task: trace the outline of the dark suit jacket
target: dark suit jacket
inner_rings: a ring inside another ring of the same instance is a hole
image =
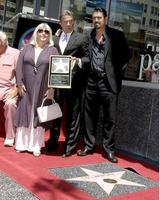
[[[123,32],[120,31],[106,26],[105,32],[107,36],[107,38],[105,41],[105,73],[106,71],[108,81],[114,93],[119,93],[121,89],[122,77],[122,69],[125,64],[129,61],[129,51],[127,43],[125,38]],[[93,40],[96,34],[95,29],[91,29],[93,30],[88,31],[87,35],[89,43],[89,53],[90,61],[92,58],[92,46]]]
[[[87,44],[83,41],[85,41],[85,38],[83,34],[78,33],[74,31],[73,31],[71,35],[67,45],[64,51],[63,55],[70,55],[74,57],[81,58],[82,64],[83,65],[88,61],[87,50],[85,44]],[[80,69],[78,65],[75,65],[75,66],[72,72],[72,90],[78,91],[76,90],[79,89],[83,88],[85,81],[85,79],[84,74],[82,69]],[[62,53],[59,46],[59,38],[58,36],[54,36],[53,38],[54,44],[58,51],[61,56],[62,54]]]

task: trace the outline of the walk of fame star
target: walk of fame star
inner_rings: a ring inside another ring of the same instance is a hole
[[[109,173],[102,173],[95,171],[83,168],[81,168],[87,175],[85,176],[73,178],[66,179],[66,180],[71,181],[79,181],[90,182],[94,182],[96,183],[109,195],[115,186],[116,185],[120,184],[123,185],[128,185],[133,186],[144,187],[146,186],[135,182],[129,181],[121,178],[125,171],[121,171]]]

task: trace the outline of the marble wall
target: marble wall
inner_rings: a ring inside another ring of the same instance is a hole
[[[129,85],[130,82],[125,81],[123,84],[122,90],[119,96],[118,108],[117,123],[115,141],[116,150],[127,152],[133,155],[139,156],[158,163],[159,157],[159,93],[158,88],[153,85],[153,87],[146,87],[146,83],[140,83],[137,85],[136,83]],[[102,134],[102,123],[103,115],[101,111],[100,113],[97,131],[97,143],[101,143],[102,139],[99,135]]]

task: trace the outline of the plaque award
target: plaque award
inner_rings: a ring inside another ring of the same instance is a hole
[[[48,82],[48,87],[61,88],[71,88],[71,77],[72,73],[71,64],[71,56],[65,55],[51,55],[50,58],[49,65]]]

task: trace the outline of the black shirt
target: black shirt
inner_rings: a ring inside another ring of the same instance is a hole
[[[91,64],[92,68],[91,66],[92,71],[94,71],[104,73],[104,54],[105,50],[104,52],[105,42],[105,38],[103,35],[103,39],[101,43],[98,43],[96,39],[94,37],[92,48],[92,57]]]

